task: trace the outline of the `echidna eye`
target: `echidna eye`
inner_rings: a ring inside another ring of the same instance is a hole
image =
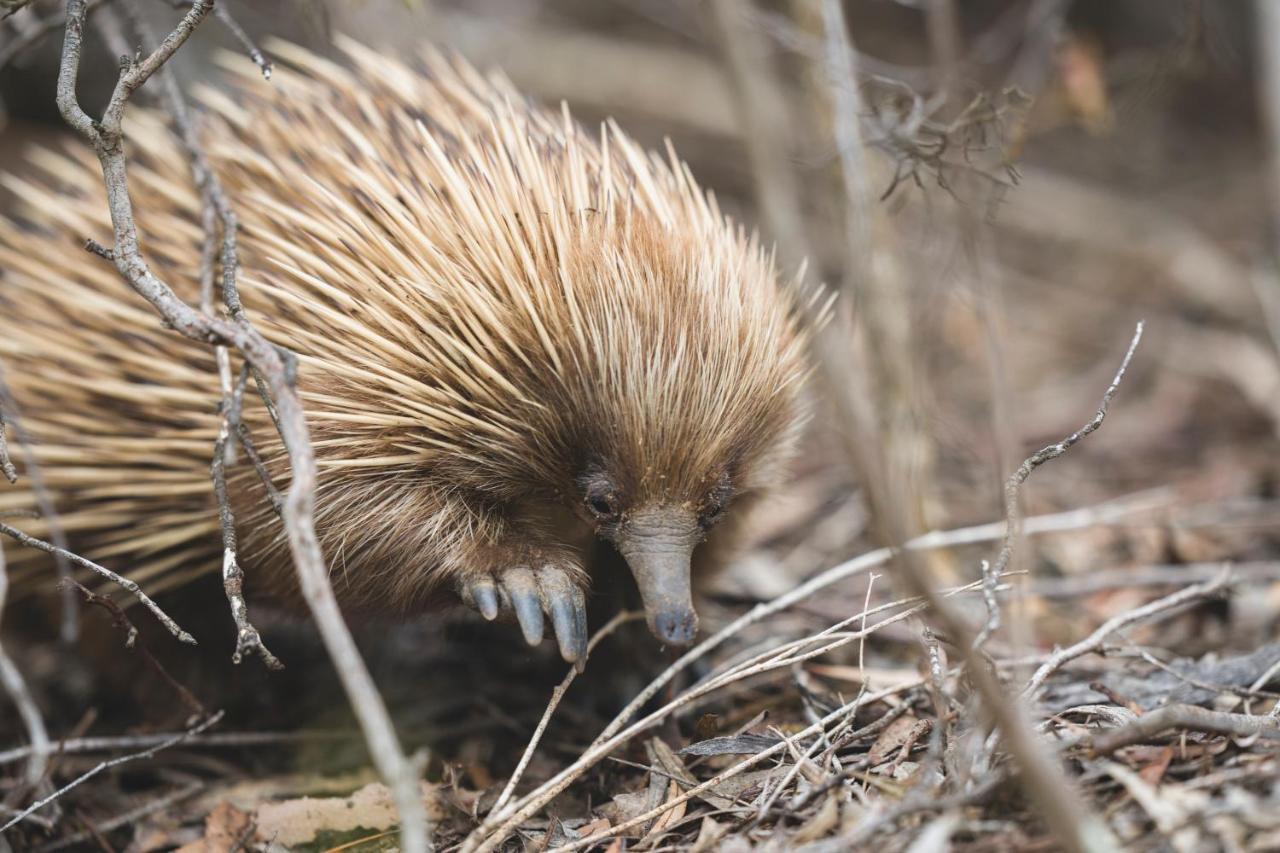
[[[617,513],[617,508],[613,496],[608,494],[596,494],[587,496],[587,504],[593,513],[599,517],[605,519],[614,517]]]

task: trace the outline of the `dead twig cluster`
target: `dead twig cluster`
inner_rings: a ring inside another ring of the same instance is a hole
[[[122,56],[119,76],[101,117],[93,118],[81,107],[76,91],[90,2],[69,0],[61,24],[65,31],[55,99],[65,121],[90,143],[102,167],[115,243],[107,248],[90,241],[85,248],[112,262],[126,282],[157,311],[164,323],[178,333],[218,350],[225,416],[216,449],[212,475],[220,484],[225,549],[224,580],[238,630],[236,657],[247,651],[260,653],[268,666],[279,666],[249,621],[241,590],[242,575],[236,562],[234,522],[221,477],[230,435],[239,433],[235,417],[238,401],[231,385],[226,351],[235,350],[243,357],[270,402],[290,463],[291,483],[280,510],[303,592],[368,741],[371,754],[395,793],[402,820],[404,849],[428,850],[428,825],[418,790],[419,767],[402,753],[385,707],[337,607],[314,529],[315,460],[296,387],[292,357],[265,340],[242,310],[236,289],[235,219],[215,176],[204,158],[182,95],[165,65],[214,9],[213,0],[194,0],[173,30],[155,45],[133,3],[125,3],[137,39],[145,50],[139,54],[118,43],[112,45]],[[188,149],[196,182],[206,200],[203,304],[200,310],[186,303],[154,273],[141,252],[129,188],[123,119],[134,94],[156,75],[161,77],[171,117]],[[139,598],[174,635],[185,642],[195,642],[134,583],[99,565],[5,525],[0,532],[109,578]],[[210,299],[212,262],[210,248],[218,238],[216,225],[221,226],[222,303],[228,317],[214,310]],[[120,28],[113,20],[104,29],[110,40],[118,40]],[[253,49],[263,71],[269,75],[270,65]],[[45,805],[43,800],[28,808],[27,814]],[[202,724],[200,730],[217,721],[215,716]]]

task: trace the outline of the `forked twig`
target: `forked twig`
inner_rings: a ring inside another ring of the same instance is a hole
[[[234,258],[223,257],[223,300],[233,317],[229,320],[192,308],[154,273],[142,255],[129,190],[122,121],[131,96],[168,61],[212,11],[212,0],[196,0],[170,33],[150,53],[125,60],[111,96],[100,118],[95,121],[79,104],[76,87],[83,46],[86,0],[68,0],[64,41],[57,84],[57,105],[66,122],[90,142],[102,168],[114,235],[109,257],[130,287],[152,305],[171,329],[192,340],[237,349],[254,370],[273,403],[292,476],[283,511],[284,527],[303,594],[365,736],[374,763],[392,791],[400,814],[402,848],[415,853],[429,849],[429,821],[420,795],[419,768],[402,751],[383,700],[347,628],[333,592],[315,529],[314,511],[317,470],[291,358],[269,342],[237,308],[239,304],[233,274]],[[226,228],[224,238],[235,232]]]
[[[92,561],[40,539],[31,536],[16,528],[0,522],[0,533],[9,536],[25,546],[41,550],[54,555],[60,555],[74,564],[93,572],[118,585],[133,595],[180,641],[189,644],[196,644],[195,638],[183,629],[140,588],[138,584]]]
[[[1057,650],[1037,669],[1022,692],[1025,698],[1033,698],[1050,676],[1069,661],[1099,650],[1110,635],[1127,626],[1156,617],[1166,618],[1190,603],[1202,601],[1215,595],[1228,585],[1231,579],[1231,572],[1227,568],[1216,579],[1190,586],[1138,608],[1120,614],[1108,620],[1083,640],[1066,648]]]

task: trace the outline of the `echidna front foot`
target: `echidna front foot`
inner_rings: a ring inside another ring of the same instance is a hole
[[[543,563],[535,569],[521,565],[466,579],[460,587],[463,601],[477,610],[485,619],[492,621],[504,614],[514,617],[528,645],[536,645],[542,641],[548,616],[562,657],[566,662],[579,663],[585,658],[587,642],[587,622],[584,592],[575,579],[581,572],[565,569],[553,563]]]

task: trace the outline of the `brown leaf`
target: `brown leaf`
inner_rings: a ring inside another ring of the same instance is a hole
[[[578,835],[585,838],[606,830],[612,826],[611,822],[606,818],[602,817],[585,824],[576,830]]]
[[[259,835],[288,847],[311,842],[321,831],[344,832],[356,829],[385,830],[397,824],[398,817],[393,798],[384,784],[370,783],[346,797],[320,798],[305,797],[281,802],[264,803],[257,809],[256,820]],[[444,814],[437,787],[424,782],[422,788],[429,813],[437,820]]]
[[[689,853],[706,853],[717,848],[718,844],[728,831],[728,827],[717,822],[709,816],[704,818],[700,826],[699,833],[694,843],[689,849]]]
[[[840,810],[838,796],[835,791],[830,791],[824,799],[822,805],[817,812],[790,840],[792,844],[799,845],[814,841],[828,834],[838,826],[840,821]]]
[[[882,763],[888,758],[896,754],[901,748],[912,736],[918,720],[914,715],[907,713],[898,717],[881,732],[872,745],[869,752],[869,764],[873,767]]]
[[[205,817],[205,833],[201,840],[191,842],[179,848],[178,853],[229,853],[233,850],[243,848],[257,833],[252,829],[253,819],[249,814],[238,809],[226,802],[221,802]]]
[[[1165,746],[1160,750],[1156,759],[1142,767],[1138,772],[1139,777],[1148,784],[1154,787],[1159,785],[1174,756],[1174,750],[1172,746]]]
[[[686,811],[687,801],[683,801],[658,816],[650,830],[645,836],[645,840],[655,839],[665,832],[667,828],[676,823],[683,817]],[[665,803],[669,803],[681,796],[680,786],[673,781],[668,788]]]

